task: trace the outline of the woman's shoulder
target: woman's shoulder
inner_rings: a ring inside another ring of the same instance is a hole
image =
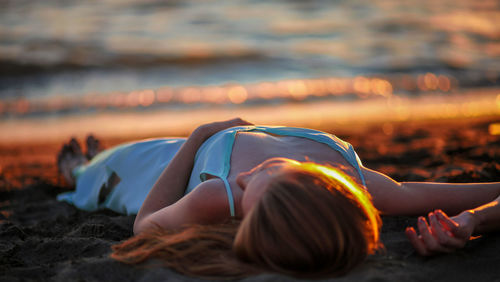
[[[198,218],[202,221],[207,220],[213,220],[218,221],[218,219],[225,219],[230,217],[230,209],[227,197],[226,190],[224,183],[220,178],[214,177],[200,183],[197,187],[181,199],[186,202],[186,210],[189,210],[189,213],[196,213],[194,216]]]
[[[177,229],[187,225],[196,224],[216,224],[225,222],[230,216],[228,204],[224,192],[219,183],[220,179],[210,179],[198,185],[197,188],[174,203],[163,208],[149,215],[141,220],[134,228],[137,233],[155,226],[167,229]]]

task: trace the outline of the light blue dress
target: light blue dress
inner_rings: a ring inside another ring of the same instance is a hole
[[[137,214],[148,193],[166,166],[171,161],[186,139],[182,138],[161,138],[146,140],[124,144],[101,152],[87,164],[76,168],[73,172],[76,178],[76,190],[58,195],[58,200],[68,202],[83,210],[92,211],[105,208],[124,214]],[[310,129],[275,126],[238,126],[221,131],[208,138],[197,151],[193,168],[185,194],[189,193],[194,189],[210,175],[220,178],[224,182],[228,198],[231,216],[235,215],[233,195],[227,179],[230,169],[231,154],[235,138],[238,132],[258,131],[280,136],[291,136],[310,139],[327,145],[338,152],[355,168],[359,175],[363,185],[365,185],[365,181],[361,171],[361,161],[350,144],[333,135],[319,131]],[[99,195],[113,173],[119,177],[120,181],[111,191],[103,201],[99,203]]]

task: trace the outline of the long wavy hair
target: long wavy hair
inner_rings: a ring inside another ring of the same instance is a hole
[[[319,278],[343,275],[361,263],[368,255],[373,253],[382,246],[379,240],[380,217],[365,189],[339,170],[313,163],[303,163],[289,171],[276,174],[262,197],[249,212],[241,222],[232,220],[224,224],[214,225],[192,225],[176,231],[163,230],[159,228],[144,232],[113,247],[112,258],[128,264],[136,264],[151,259],[156,259],[166,266],[186,275],[208,278],[239,278],[264,272],[276,272],[302,278]]]

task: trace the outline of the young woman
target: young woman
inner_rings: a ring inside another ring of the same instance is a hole
[[[95,155],[98,145],[92,137],[86,141],[92,161],[87,163],[75,139],[63,147],[58,159],[60,170],[69,182],[76,180],[76,191],[60,195],[59,199],[72,203],[85,210],[108,208],[121,213],[137,214],[134,226],[136,236],[114,247],[113,258],[128,263],[138,263],[150,259],[159,259],[168,266],[186,274],[207,277],[239,277],[266,271],[271,271],[307,278],[341,275],[352,269],[380,247],[379,239],[380,213],[391,215],[429,214],[429,223],[421,216],[418,227],[420,235],[412,228],[407,228],[407,235],[419,253],[429,255],[438,252],[447,252],[463,246],[472,233],[498,227],[500,183],[474,184],[458,184],[397,182],[378,172],[363,167],[351,145],[332,135],[310,129],[269,126],[254,126],[240,118],[201,125],[186,139],[154,139],[122,145]],[[449,218],[440,210],[459,215]]]

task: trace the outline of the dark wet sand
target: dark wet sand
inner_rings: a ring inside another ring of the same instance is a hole
[[[37,144],[0,144],[0,281],[50,280],[55,281],[171,281],[196,280],[163,268],[132,267],[118,263],[108,258],[110,246],[131,236],[134,217],[117,214],[110,211],[88,212],[81,211],[68,204],[57,202],[54,196],[68,189],[61,179],[57,177],[55,158],[60,142]],[[488,133],[488,124],[498,122],[499,118],[484,119],[478,120],[450,120],[438,122],[418,122],[369,127],[355,131],[339,131],[332,128],[322,128],[322,130],[334,133],[353,144],[365,166],[381,171],[400,181],[479,182],[500,181],[500,166],[496,161],[500,155],[500,136],[493,136]],[[468,243],[464,249],[452,254],[429,258],[421,258],[415,254],[403,233],[405,226],[415,224],[417,217],[385,217],[382,232],[382,239],[386,247],[386,253],[371,257],[365,264],[348,275],[338,280],[343,281],[498,281],[500,274],[500,233],[489,234]],[[286,281],[294,279],[280,275],[268,274],[246,279],[250,281]],[[127,140],[111,139],[103,141],[107,147]]]

